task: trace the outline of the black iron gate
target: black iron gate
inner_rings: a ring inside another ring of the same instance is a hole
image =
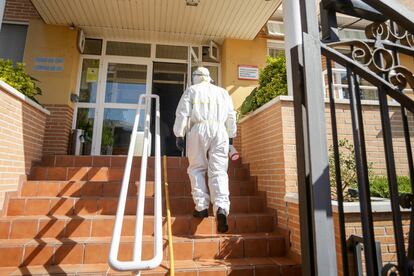
[[[314,0],[300,0],[302,24],[302,45],[291,50],[294,91],[299,196],[300,208],[302,257],[303,275],[337,275],[336,252],[332,213],[330,182],[325,120],[325,96],[322,78],[322,57],[326,58],[327,79],[325,83],[329,100],[336,187],[339,214],[340,250],[343,264],[341,271],[343,275],[356,275],[362,272],[362,260],[359,265],[351,264],[350,249],[363,248],[364,274],[369,275],[414,275],[414,169],[412,147],[410,136],[414,131],[409,123],[408,117],[414,115],[414,100],[405,94],[404,89],[414,89],[414,77],[412,72],[400,64],[400,55],[414,57],[414,14],[394,0],[322,0],[320,5],[322,40],[320,39],[319,24]],[[393,224],[393,228],[397,259],[395,263],[382,264],[378,244],[375,238],[370,190],[369,167],[367,155],[361,99],[361,80],[375,87],[381,120],[381,127]],[[343,188],[340,164],[340,152],[335,104],[336,100],[333,73],[333,66],[340,66],[344,69],[351,115],[353,142],[357,179],[357,192],[361,215],[362,237],[352,237],[351,241],[347,240],[345,228]],[[389,108],[389,100],[398,103],[400,107],[411,188],[411,194],[399,194]],[[338,32],[337,13],[344,13],[370,22],[365,29],[365,39],[340,39]],[[401,207],[411,209],[410,226],[408,239],[404,238]]]

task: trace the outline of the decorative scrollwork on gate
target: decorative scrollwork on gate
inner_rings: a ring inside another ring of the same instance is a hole
[[[324,82],[329,98],[330,118],[335,171],[334,177],[337,191],[342,190],[343,176],[341,170],[339,139],[342,129],[338,128],[337,108],[336,103],[338,97],[348,99],[351,116],[353,141],[356,166],[358,197],[362,230],[362,236],[347,235],[344,206],[343,191],[338,193],[338,214],[342,268],[343,275],[389,275],[414,276],[414,203],[413,194],[401,194],[398,186],[397,159],[394,153],[393,126],[400,120],[390,117],[392,112],[399,112],[401,122],[408,168],[412,190],[414,190],[414,158],[412,140],[413,128],[411,118],[414,113],[414,101],[412,91],[414,87],[414,13],[396,1],[356,0],[320,0],[321,35],[321,51],[326,60],[326,76]],[[371,200],[367,146],[368,141],[364,132],[365,121],[369,120],[362,101],[369,98],[377,101],[381,125],[390,201],[395,249],[393,253],[392,263],[383,264],[380,242],[376,234]],[[306,96],[314,92],[307,89],[306,77],[302,84],[302,91],[296,92],[298,104],[295,105],[295,114],[300,118],[309,107]],[[309,126],[305,121],[296,132],[303,143],[299,148],[304,152],[310,140],[305,134],[303,126]],[[353,39],[345,39],[354,33],[351,26],[356,23],[373,22],[366,26],[363,38],[356,31]],[[342,27],[337,26],[340,18],[339,14],[346,14],[359,19]],[[304,72],[313,70],[311,61],[308,65],[304,64]],[[409,230],[406,234],[405,215],[409,215]],[[307,114],[307,120],[317,120]],[[303,154],[298,159],[302,164],[302,171],[305,164],[300,158]],[[308,176],[302,173],[302,182]],[[407,209],[411,209],[409,214],[403,214]],[[303,51],[304,56],[312,52]],[[390,110],[390,99],[394,105]],[[304,226],[303,231],[308,231]]]
[[[385,267],[382,268],[381,275],[384,276],[393,276],[402,275],[399,272],[397,265],[390,263],[387,264],[383,266]]]
[[[407,84],[412,88],[414,88],[414,80],[413,75],[406,67],[400,66],[396,66],[392,69],[394,70],[393,74],[390,74],[389,79],[390,83],[392,83],[392,84],[400,89],[404,89],[407,85]]]
[[[351,40],[331,43],[330,46],[336,48],[342,48],[347,45],[350,49],[350,55],[352,59],[376,73],[382,75],[391,84],[395,87],[401,90],[409,86],[414,90],[414,77],[411,71],[406,67],[399,64],[396,59],[399,53],[398,50],[401,46],[408,47],[412,52],[411,54],[414,58],[414,35],[401,28],[391,21],[379,23],[376,22],[369,25],[365,28],[366,40]],[[404,53],[408,53],[407,48]]]
[[[409,35],[409,33],[401,27],[397,26],[395,28],[391,28],[391,25],[396,23],[394,23],[389,21],[387,22],[378,23],[376,22],[369,24],[365,29],[365,33],[367,38],[371,39],[388,40],[393,42],[402,41],[400,42],[405,41],[405,40]]]

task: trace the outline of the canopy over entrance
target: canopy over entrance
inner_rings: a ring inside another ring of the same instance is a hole
[[[126,39],[154,41],[175,41],[195,43],[205,43],[211,40],[221,43],[225,38],[244,39],[249,40],[254,39],[263,26],[281,4],[281,0],[200,0],[198,6],[188,6],[187,2],[199,2],[193,0],[67,0],[32,0],[33,3],[44,20],[48,24],[74,26],[82,28],[87,36],[94,37],[103,37],[115,39]]]

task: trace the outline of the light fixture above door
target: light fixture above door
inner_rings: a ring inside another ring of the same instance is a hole
[[[200,0],[186,0],[186,5],[189,6],[194,6],[194,7],[198,6],[198,5],[200,2]]]

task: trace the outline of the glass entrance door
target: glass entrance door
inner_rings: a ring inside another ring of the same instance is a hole
[[[103,59],[101,64],[96,60],[83,60],[83,66],[81,80],[81,88],[79,94],[79,102],[77,112],[76,128],[85,129],[85,142],[83,154],[88,155],[127,155],[132,129],[140,95],[149,93],[151,85],[152,64],[145,61],[134,60],[122,58],[108,58]]]
[[[102,155],[127,155],[132,129],[140,95],[145,94],[149,92],[150,82],[151,77],[148,72],[151,72],[149,63],[133,63],[118,59],[108,59],[104,64],[104,69],[105,73],[100,102],[101,102],[100,108],[101,112],[98,116],[97,138],[96,141],[95,154]]]
[[[96,120],[98,113],[98,103],[97,99],[100,88],[100,73],[102,70],[102,63],[99,59],[92,57],[82,58],[82,68],[80,74],[80,79],[78,91],[78,101],[76,111],[76,118],[74,128],[84,130],[84,138],[83,149],[81,153],[83,155],[89,155],[94,153],[94,142],[96,134]]]
[[[172,45],[152,43],[140,43],[93,39],[86,39],[85,53],[81,57],[81,65],[77,90],[80,99],[76,105],[73,128],[84,130],[83,155],[111,155],[126,154],[129,146],[130,135],[140,95],[144,93],[155,93],[160,95],[161,105],[162,133],[163,153],[170,155],[178,155],[175,146],[175,138],[171,131],[176,107],[183,90],[190,85],[192,72],[198,66],[206,66],[210,71],[210,75],[216,84],[220,85],[220,64],[215,60],[211,59],[208,46],[194,45]]]
[[[173,132],[173,127],[175,119],[175,113],[182,94],[186,88],[187,84],[187,64],[181,63],[175,63],[155,62],[153,66],[153,80],[152,93],[160,96],[160,108],[161,112],[160,117],[160,123],[161,127],[160,131],[161,145],[161,149],[162,155],[173,156],[181,156],[181,152],[177,148],[175,144],[175,136]],[[155,129],[153,125],[151,129]]]
[[[104,84],[102,96],[102,114],[99,119],[101,124],[98,129],[97,143],[100,155],[127,155],[132,129],[140,95],[147,93],[149,91],[147,82],[149,69],[147,64],[124,63],[119,61],[111,60],[105,64],[105,70],[106,74]]]

